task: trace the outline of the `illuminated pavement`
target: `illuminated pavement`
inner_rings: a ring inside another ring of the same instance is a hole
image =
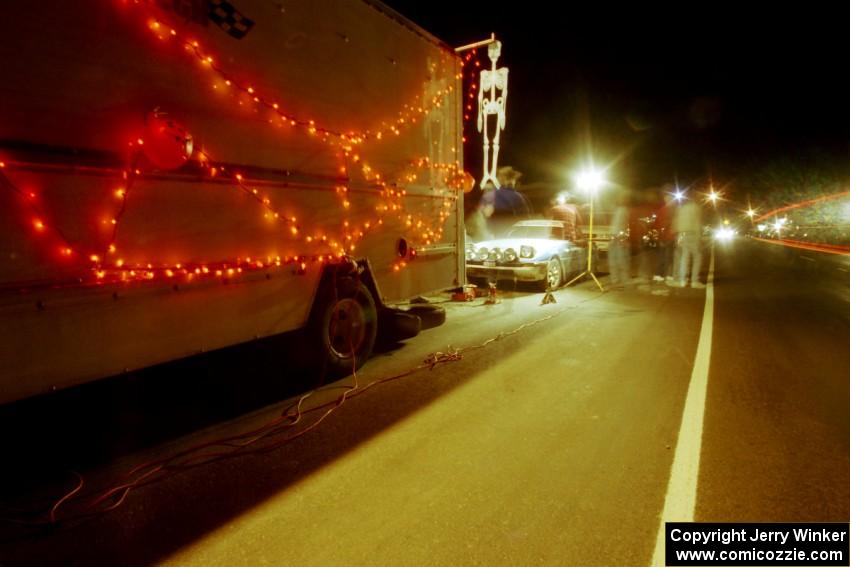
[[[723,354],[711,373],[697,515],[697,520],[778,521],[848,521],[850,513],[850,419],[850,272],[850,257],[770,247],[760,255],[721,256],[714,344],[715,356]],[[754,290],[752,274],[761,275],[760,285]]]
[[[432,352],[474,345],[552,313],[561,314],[480,349],[465,352],[462,359],[379,386],[347,402],[309,434],[267,454],[232,459],[200,467],[132,493],[121,507],[76,529],[0,546],[0,564],[140,564],[163,561],[176,565],[300,564],[305,565],[649,565],[653,550],[702,321],[705,292],[659,286],[598,294],[587,284],[557,292],[558,304],[539,307],[540,295],[517,293],[492,307],[449,304],[449,323],[371,361],[359,376],[361,385],[414,367]],[[695,519],[722,521],[846,521],[850,514],[850,420],[848,416],[850,351],[850,291],[844,258],[803,260],[797,251],[737,244],[734,250],[717,250],[714,331]],[[181,437],[175,433],[91,471],[90,482],[106,488],[134,464],[191,445],[255,427],[280,414],[291,403],[283,402],[228,420],[208,419],[203,429]],[[178,414],[199,424],[234,391],[220,385],[213,391],[196,390],[184,395]],[[235,375],[243,389],[262,389],[262,383],[279,378],[259,362],[260,371],[240,368]],[[171,418],[155,405],[132,408],[136,428]],[[339,395],[338,388],[308,399],[306,408]],[[112,427],[127,427],[118,403]]]

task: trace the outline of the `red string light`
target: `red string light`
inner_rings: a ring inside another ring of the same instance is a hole
[[[24,193],[0,171],[0,184],[18,194],[28,197],[27,205],[33,215],[33,227],[38,234],[51,230],[60,241],[58,248],[61,257],[88,260],[96,283],[182,277],[190,281],[200,277],[229,277],[249,271],[270,269],[292,264],[296,266],[298,273],[304,273],[308,262],[328,263],[355,251],[357,243],[371,232],[385,226],[384,217],[390,213],[411,230],[412,239],[428,245],[442,238],[443,226],[457,198],[451,194],[461,188],[462,173],[457,164],[433,164],[426,158],[411,161],[411,170],[399,178],[404,182],[413,184],[418,178],[419,170],[426,168],[441,173],[446,189],[434,189],[435,193],[444,197],[437,228],[429,226],[435,219],[405,214],[403,198],[407,193],[364,162],[352,148],[369,140],[381,140],[385,131],[400,135],[401,129],[417,123],[417,117],[441,107],[446,96],[454,90],[452,86],[442,89],[424,105],[417,96],[413,104],[406,104],[395,121],[382,123],[376,131],[342,133],[316,124],[315,120],[298,118],[281,110],[281,105],[271,97],[260,93],[251,85],[240,83],[218,65],[214,56],[202,48],[198,41],[184,36],[179,31],[151,18],[149,27],[162,39],[176,38],[186,50],[217,75],[224,85],[252,95],[254,102],[273,110],[284,124],[300,127],[313,136],[319,134],[325,142],[341,142],[344,159],[362,164],[363,176],[377,187],[383,202],[376,207],[376,216],[354,226],[345,218],[339,241],[319,232],[307,233],[298,225],[296,217],[283,214],[272,206],[271,199],[249,183],[240,172],[229,172],[222,166],[216,166],[206,151],[197,152],[197,159],[211,178],[221,175],[229,176],[235,186],[265,209],[267,218],[285,223],[291,238],[325,249],[307,255],[290,257],[267,257],[265,261],[234,259],[202,263],[185,262],[172,265],[137,264],[129,267],[119,255],[118,235],[134,182],[142,173],[138,167],[138,157],[145,142],[141,136],[130,143],[133,158],[121,175],[123,183],[112,192],[121,205],[112,217],[104,220],[104,224],[111,227],[111,236],[101,251],[86,251],[69,241],[58,227],[45,221],[46,215],[35,205],[35,193]],[[337,187],[341,209],[346,213],[351,207],[348,183]],[[396,271],[408,264],[401,262],[394,265]],[[340,174],[347,175],[347,167],[340,165]],[[0,169],[6,169],[7,163],[0,160]],[[470,60],[468,56],[461,64],[461,68]],[[138,5],[149,7],[148,1]],[[78,284],[87,285],[82,278]]]
[[[172,26],[167,26],[153,16],[150,2],[139,2],[138,6],[148,9],[147,21],[149,29],[161,40],[166,41],[173,38],[183,46],[186,52],[192,55],[206,68],[213,72],[224,87],[232,88],[249,96],[253,102],[273,112],[278,118],[281,124],[287,124],[306,130],[309,135],[321,135],[323,141],[328,142],[335,141],[350,149],[369,140],[381,140],[387,131],[399,136],[402,128],[415,125],[419,117],[428,113],[435,108],[440,108],[443,104],[445,97],[454,91],[454,87],[450,85],[440,90],[429,101],[422,101],[420,96],[415,97],[412,103],[405,104],[395,120],[382,121],[378,129],[344,133],[329,127],[317,124],[315,120],[298,117],[281,109],[280,97],[266,93],[262,93],[251,85],[240,81],[217,63],[217,58],[197,41]]]

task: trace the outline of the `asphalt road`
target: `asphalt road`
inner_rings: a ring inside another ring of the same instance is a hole
[[[760,245],[758,254],[720,254],[712,365],[696,519],[704,521],[850,521],[850,389],[850,272],[850,256],[839,256]]]
[[[286,443],[286,437],[310,427],[327,408],[305,414],[301,423],[240,450],[245,454],[166,473],[160,482],[132,490],[117,508],[78,525],[46,531],[8,523],[0,524],[0,565],[174,564],[179,565],[299,564],[304,565],[650,565],[701,329],[706,291],[644,284],[602,294],[586,283],[556,292],[557,304],[540,306],[540,294],[505,291],[501,305],[448,304],[449,322],[403,345],[386,348],[357,375],[358,390],[314,428]],[[850,419],[846,410],[850,397],[850,293],[847,257],[828,257],[740,241],[716,252],[713,329],[695,515],[699,521],[847,521],[850,517]],[[2,505],[7,519],[38,519],[24,512],[45,509],[76,482],[66,468],[85,473],[82,497],[59,508],[63,519],[86,511],[83,505],[108,488],[125,482],[132,467],[206,442],[257,428],[288,411],[310,381],[281,371],[281,345],[265,342],[3,409],[0,424],[8,436]],[[434,353],[452,352],[449,346],[463,350],[456,359],[365,389],[372,382],[406,372]],[[354,380],[349,377],[304,400],[304,411],[335,401]]]

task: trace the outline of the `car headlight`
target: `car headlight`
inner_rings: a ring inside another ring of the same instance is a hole
[[[499,248],[495,248],[490,251],[488,258],[490,260],[498,262],[502,260],[502,254]]]
[[[475,258],[480,261],[482,261],[488,258],[489,252],[487,248],[486,247],[482,247],[477,250],[475,254]]]
[[[471,261],[475,259],[475,253],[474,249],[471,249],[471,248],[466,250],[466,257],[467,261]]]
[[[517,259],[517,254],[515,250],[511,248],[509,248],[504,251],[504,260],[507,262],[515,262]]]
[[[530,246],[526,246],[522,245],[520,249],[520,257],[528,259],[533,258],[535,254],[534,248]]]

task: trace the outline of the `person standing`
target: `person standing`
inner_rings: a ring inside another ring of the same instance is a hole
[[[678,258],[674,280],[670,285],[677,287],[685,287],[689,281],[692,288],[702,288],[706,286],[699,281],[702,257],[701,246],[702,224],[700,206],[691,200],[679,206],[673,218],[672,227],[675,234]]]
[[[611,282],[614,286],[628,284],[631,279],[630,269],[631,259],[631,247],[629,239],[629,220],[630,216],[628,204],[628,194],[624,191],[617,195],[617,203],[613,213],[610,227],[611,235],[608,250],[608,257]]]
[[[572,242],[576,242],[580,236],[579,226],[582,222],[582,218],[577,206],[572,201],[572,197],[570,193],[564,192],[557,197],[554,201],[550,213],[551,219],[562,221],[564,225],[565,237]]]
[[[636,194],[631,208],[630,229],[629,233],[633,255],[637,260],[637,276],[640,283],[645,284],[650,282],[654,271],[655,248],[657,244],[657,235],[654,228],[655,211],[656,207],[654,202],[655,190],[647,189]]]
[[[657,233],[657,245],[655,249],[656,256],[654,281],[659,282],[672,281],[673,259],[675,243],[672,225],[672,220],[675,209],[675,200],[672,192],[673,186],[668,184],[662,188],[660,198],[662,204],[656,212],[654,226]]]

